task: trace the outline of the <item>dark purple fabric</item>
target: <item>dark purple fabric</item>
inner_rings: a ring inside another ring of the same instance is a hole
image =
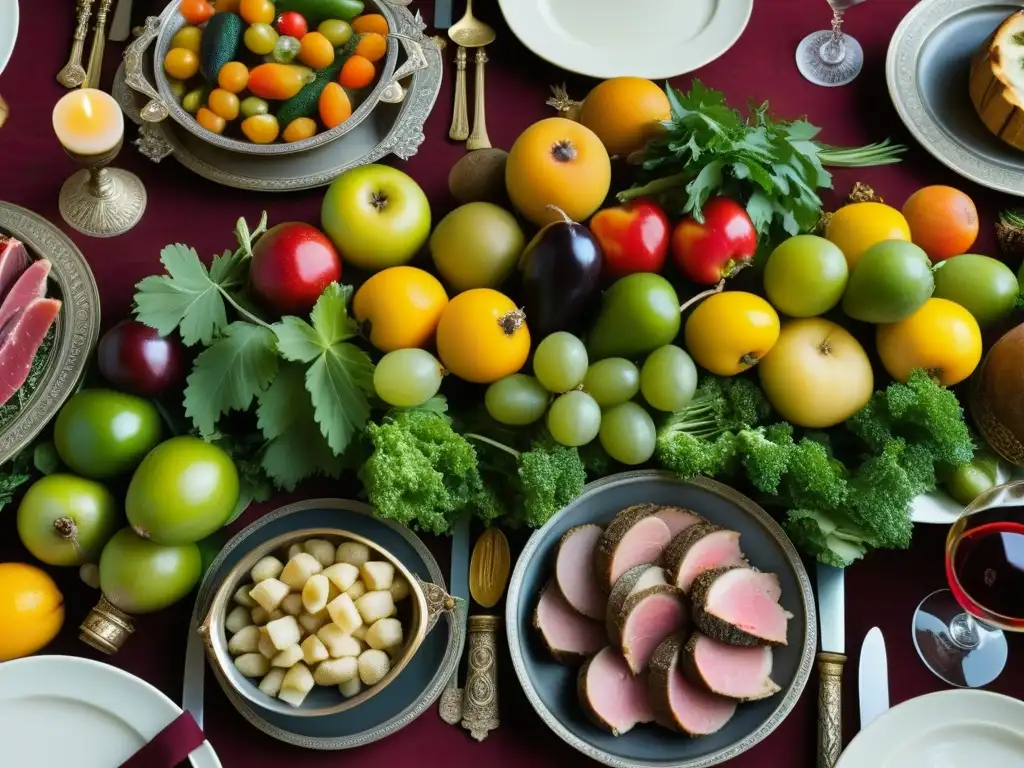
[[[190,753],[203,744],[205,736],[190,713],[183,712],[142,748],[120,766],[120,768],[174,768],[185,761]]]

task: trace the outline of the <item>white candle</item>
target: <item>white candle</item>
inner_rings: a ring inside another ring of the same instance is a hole
[[[55,132],[62,146],[70,152],[82,155],[98,155],[112,150],[123,137],[124,129],[123,115],[117,102],[108,94],[99,90],[82,88],[70,91],[58,101],[54,109],[52,119]]]

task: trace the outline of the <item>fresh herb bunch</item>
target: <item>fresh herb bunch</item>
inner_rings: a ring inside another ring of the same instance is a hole
[[[906,147],[886,141],[859,148],[837,148],[814,141],[820,130],[805,120],[776,121],[768,113],[768,102],[750,106],[748,119],[726,104],[724,95],[694,79],[687,94],[666,83],[666,92],[671,108],[671,119],[663,123],[667,134],[648,143],[640,158],[636,185],[617,196],[621,202],[640,197],[658,198],[671,213],[691,216],[702,222],[702,206],[712,195],[723,194],[743,203],[761,237],[777,228],[792,236],[813,229],[823,212],[818,190],[831,188],[831,175],[824,166],[862,167],[897,163]]]

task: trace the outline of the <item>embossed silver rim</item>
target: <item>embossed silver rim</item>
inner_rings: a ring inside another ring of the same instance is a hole
[[[614,768],[705,768],[726,762],[758,744],[776,729],[794,708],[804,689],[811,673],[817,644],[817,619],[810,579],[794,546],[780,526],[759,506],[742,494],[716,481],[704,478],[684,481],[669,472],[647,470],[616,474],[588,484],[579,498],[552,518],[531,536],[519,557],[510,581],[506,609],[506,629],[510,653],[516,674],[529,701],[546,725],[564,741],[589,758]],[[527,565],[534,555],[546,528],[553,525],[572,508],[611,488],[648,482],[653,480],[666,481],[702,488],[732,503],[755,519],[782,549],[798,580],[805,615],[804,640],[797,671],[776,708],[758,729],[737,743],[706,756],[674,763],[660,761],[656,763],[620,758],[595,748],[577,736],[547,709],[534,687],[519,649],[521,643],[518,622],[519,607],[522,599],[522,584]]]
[[[415,720],[438,699],[447,681],[458,666],[465,645],[464,618],[446,611],[443,616],[448,625],[449,639],[446,653],[440,666],[421,696],[396,716],[371,729],[346,737],[309,737],[287,731],[268,722],[248,706],[243,698],[235,692],[219,670],[214,666],[214,675],[221,689],[237,711],[253,726],[275,739],[304,748],[319,750],[341,750],[366,745],[391,735]],[[373,517],[373,507],[361,502],[342,499],[313,499],[284,506],[265,515],[232,537],[211,564],[199,588],[191,623],[196,627],[208,611],[216,586],[211,576],[219,571],[228,554],[244,544],[250,535],[269,523],[291,514],[312,509],[337,509]],[[424,544],[410,529],[387,520],[373,518],[400,534],[413,548],[427,566],[431,582],[446,589],[446,582],[439,565]]]
[[[12,235],[25,243],[35,257],[46,257],[53,265],[51,274],[62,290],[62,306],[58,318],[55,340],[46,371],[24,410],[0,431],[0,463],[6,462],[31,442],[55,416],[65,401],[77,388],[99,335],[101,312],[99,291],[92,272],[82,253],[66,235],[39,215],[19,206],[0,201],[0,232]]]
[[[975,8],[994,5],[993,0],[921,0],[904,18],[893,34],[888,51],[886,65],[886,79],[891,99],[902,121],[917,141],[939,161],[960,175],[982,186],[1017,196],[1024,196],[1024,159],[1019,169],[1013,170],[980,155],[953,140],[934,120],[924,105],[918,85],[917,60],[925,40],[954,15]]]

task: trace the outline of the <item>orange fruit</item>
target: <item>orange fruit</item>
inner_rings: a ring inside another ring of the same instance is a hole
[[[664,131],[659,122],[670,119],[671,113],[669,102],[665,92],[651,80],[635,77],[617,77],[602,82],[593,89],[584,100],[579,121],[592,130],[600,139],[611,155],[625,155],[644,148],[646,142]]]
[[[335,56],[334,48],[327,37],[318,31],[305,34],[301,41],[298,59],[304,64],[315,70],[326,68],[333,63]]]
[[[62,594],[48,574],[32,565],[20,563],[0,563],[0,658],[0,662],[26,656],[38,651],[48,644],[58,633],[64,621],[64,603]]]
[[[530,336],[524,316],[513,301],[500,292],[487,288],[476,288],[462,293],[452,298],[441,314],[436,333],[436,345],[441,362],[449,372],[466,381],[482,384],[491,383],[519,371],[526,362],[530,351]]]
[[[386,36],[389,32],[388,24],[386,18],[380,14],[365,14],[358,17],[352,21],[352,28],[355,33],[375,33]]]
[[[350,57],[343,65],[339,75],[338,82],[346,88],[359,89],[369,85],[375,76],[375,66],[366,58],[357,54]]]
[[[362,331],[374,347],[384,352],[407,348],[428,346],[432,342],[441,316],[449,301],[447,293],[437,278],[422,269],[406,266],[397,266],[382,270],[363,283],[353,297],[352,311]]]
[[[329,82],[319,96],[318,109],[321,121],[329,129],[333,129],[349,118],[352,113],[351,101],[343,87],[335,82]]]
[[[508,155],[505,174],[506,186],[512,203],[528,220],[539,226],[562,219],[561,214],[548,206],[554,206],[576,221],[585,221],[599,208],[608,194],[611,178],[611,167],[608,153],[596,134],[584,125],[564,118],[555,117],[541,120],[527,128],[515,141]]]
[[[686,348],[697,364],[717,376],[734,376],[755,365],[770,352],[780,336],[780,318],[768,302],[754,294],[738,291],[725,291],[708,297],[698,304],[686,322],[684,330]]]
[[[982,354],[982,336],[977,322],[967,309],[949,300],[931,297],[912,315],[896,323],[878,326],[876,334],[876,346],[884,368],[895,379],[905,383],[914,369],[923,368],[936,378],[942,386],[952,386],[966,379],[979,364]]]
[[[902,212],[910,227],[912,241],[926,252],[933,263],[966,253],[974,243],[979,231],[979,219],[975,204],[967,194],[950,186],[933,185],[917,190],[904,204]]]
[[[387,45],[387,40],[383,35],[371,32],[363,34],[356,46],[355,54],[363,57],[372,62],[378,61],[386,55]]]
[[[827,225],[825,235],[827,239],[839,247],[845,255],[849,269],[853,270],[858,264],[863,253],[876,244],[888,240],[897,240],[910,241],[911,237],[909,225],[900,211],[890,206],[875,202],[862,202],[843,206],[833,213]]]

